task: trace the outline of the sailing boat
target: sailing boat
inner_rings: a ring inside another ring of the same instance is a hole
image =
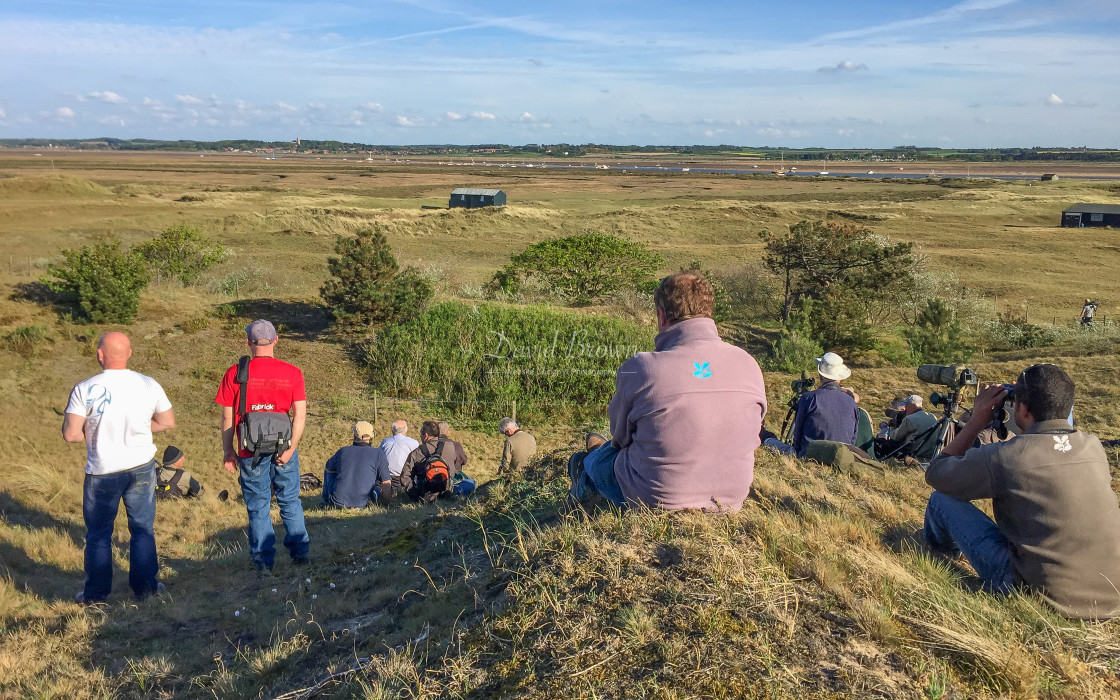
[[[822,161],[822,170],[817,174],[822,176],[826,176],[830,174],[827,168],[827,158]]]
[[[774,170],[771,174],[778,176],[785,176],[787,173],[784,164],[784,151],[781,155],[781,164],[779,170]]]

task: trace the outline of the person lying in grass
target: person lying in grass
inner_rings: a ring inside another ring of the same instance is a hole
[[[1036,591],[1062,615],[1085,619],[1103,619],[1120,615],[1120,505],[1113,489],[1106,455],[1098,438],[1072,428],[1068,419],[1074,400],[1074,383],[1064,371],[1052,364],[1034,364],[1024,370],[1012,388],[1015,421],[1021,433],[1008,441],[972,447],[978,435],[992,423],[992,416],[1009,396],[1003,385],[986,386],[977,397],[970,420],[928,468],[925,481],[935,489],[927,505],[923,536],[931,550],[951,556],[965,555],[989,590],[1004,594],[1021,585]],[[992,498],[994,521],[969,501]]]
[[[658,326],[654,352],[639,352],[624,363],[616,373],[616,391],[608,407],[612,440],[588,452],[581,466],[573,464],[571,497],[582,501],[597,494],[619,507],[644,506],[668,509],[738,510],[747,496],[753,479],[754,453],[760,442],[759,433],[767,405],[762,374],[755,359],[744,350],[721,340],[712,317],[714,294],[711,283],[697,270],[685,270],[664,278],[654,294]]]

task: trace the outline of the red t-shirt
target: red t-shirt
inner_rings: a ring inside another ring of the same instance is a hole
[[[246,411],[262,411],[287,413],[294,402],[306,400],[304,377],[301,370],[294,365],[269,357],[257,357],[250,361],[246,401]],[[221,382],[214,403],[234,409],[234,428],[240,423],[240,417],[238,413],[240,394],[240,385],[236,380],[237,364],[228,369]],[[239,450],[239,457],[250,457],[254,453]]]

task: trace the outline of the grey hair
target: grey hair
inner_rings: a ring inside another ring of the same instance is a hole
[[[392,431],[394,435],[407,433],[408,426],[406,421],[399,419],[392,423]]]
[[[438,421],[439,432],[439,436],[443,436],[445,437],[450,435],[450,427],[448,422],[440,420],[442,421]]]
[[[503,417],[499,423],[499,432],[505,432],[510,426],[520,429],[519,423],[513,419],[508,417]]]

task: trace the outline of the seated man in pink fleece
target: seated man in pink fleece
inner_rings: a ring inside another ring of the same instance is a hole
[[[593,491],[619,507],[638,506],[667,509],[738,510],[747,496],[753,479],[754,452],[760,443],[759,433],[767,405],[761,368],[749,353],[720,339],[712,317],[714,292],[710,282],[696,270],[676,272],[662,280],[654,296],[659,329],[653,352],[639,352],[623,364],[616,374],[616,390],[608,409],[613,440],[590,451],[583,461],[583,470],[573,469],[572,497],[582,499]]]

